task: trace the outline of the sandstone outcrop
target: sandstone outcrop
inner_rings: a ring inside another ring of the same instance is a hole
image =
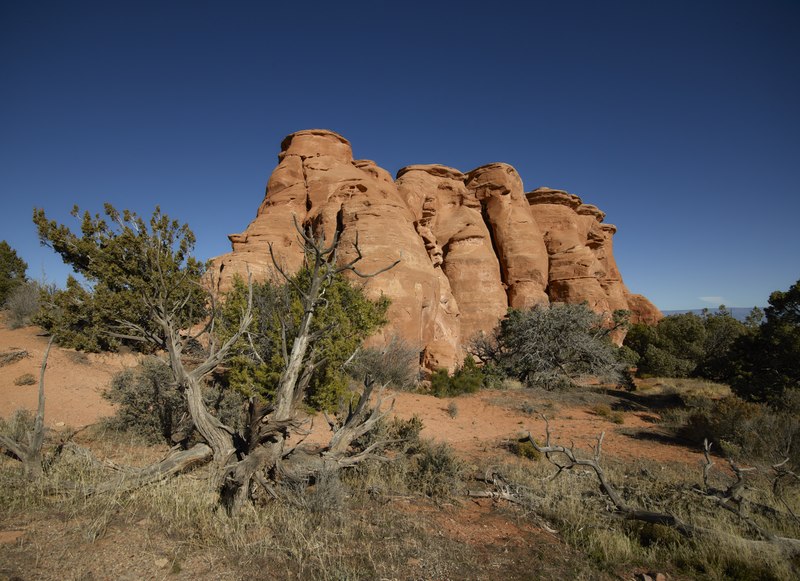
[[[304,257],[294,224],[311,225],[330,239],[338,229],[341,237],[340,259],[353,258],[356,238],[364,258],[359,269],[372,272],[400,259],[396,268],[364,281],[366,292],[373,297],[383,294],[393,300],[389,312],[390,324],[375,341],[386,341],[395,333],[419,348],[421,362],[425,368],[455,367],[463,358],[465,346],[476,333],[492,331],[509,307],[526,308],[550,302],[587,302],[594,310],[609,315],[615,309],[631,309],[634,319],[654,323],[661,314],[644,296],[631,294],[624,285],[613,255],[612,237],[617,228],[603,223],[604,213],[567,192],[542,187],[526,194],[520,177],[514,168],[504,163],[487,164],[466,173],[440,165],[414,165],[399,170],[396,180],[372,161],[354,160],[350,143],[341,135],[325,130],[305,130],[290,135],[282,141],[278,165],[269,179],[266,194],[254,219],[243,233],[230,235],[233,251],[215,259],[211,271],[219,290],[228,290],[235,274],[261,281],[275,276],[269,247],[280,265],[290,272],[300,268]]]
[[[549,302],[546,291],[548,280],[548,258],[543,236],[537,223],[533,218],[524,192],[522,180],[514,168],[505,163],[494,163],[472,170],[465,179],[467,187],[481,205],[483,214],[491,229],[492,238],[507,289],[508,303],[512,308],[524,309]]]

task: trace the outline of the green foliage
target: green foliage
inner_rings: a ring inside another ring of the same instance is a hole
[[[759,401],[778,400],[787,390],[800,388],[800,280],[787,291],[777,291],[772,293],[769,299],[769,306],[765,310],[766,319],[755,332],[743,335],[736,340],[731,353],[731,388],[735,393],[748,400]]]
[[[624,345],[618,349],[617,353],[617,357],[620,362],[628,366],[632,367],[636,367],[640,359],[640,355],[633,349],[626,345]]]
[[[721,306],[716,314],[704,313],[702,317],[691,313],[675,315],[663,319],[655,326],[640,324],[633,325],[626,336],[623,348],[629,348],[639,356],[637,364],[638,374],[643,376],[680,377],[698,376],[718,381],[727,375],[729,366],[729,352],[736,340],[747,332],[747,327],[732,317],[725,307]]]
[[[509,450],[515,455],[530,460],[537,461],[541,459],[542,455],[527,438],[516,441],[510,443]]]
[[[317,309],[312,326],[315,367],[309,382],[307,396],[308,403],[318,409],[334,410],[346,393],[350,381],[344,365],[364,340],[386,323],[389,300],[385,297],[372,302],[361,290],[341,275],[337,275],[325,292],[323,303]],[[310,272],[304,268],[285,284],[279,286],[269,282],[253,285],[254,315],[249,338],[241,340],[234,350],[227,377],[231,386],[246,395],[257,395],[268,400],[278,384],[286,363],[283,340],[285,335],[285,352],[289,352],[298,332],[303,313],[300,293],[308,290],[310,283]],[[226,299],[219,328],[221,339],[226,340],[237,327],[247,296],[246,285],[238,279]]]
[[[795,466],[800,460],[800,451],[794,451],[790,445],[800,433],[800,416],[788,410],[777,410],[766,404],[745,401],[735,395],[716,400],[703,400],[689,413],[684,425],[678,428],[678,435],[699,445],[705,438],[714,444],[715,448],[735,458],[746,458],[752,460],[761,460],[773,463],[784,459],[788,449]]]
[[[94,308],[97,302],[91,292],[83,287],[73,276],[69,275],[66,282],[66,288],[62,290],[52,287],[40,290],[40,309],[33,317],[33,322],[51,334],[56,334],[58,343],[64,346],[87,352],[96,352],[106,350],[115,350],[120,343],[108,332],[105,319],[100,310]]]
[[[601,316],[590,310],[586,304],[556,304],[548,306],[538,306],[526,311],[511,309],[492,337],[482,339],[481,344],[474,345],[478,354],[484,361],[492,364],[508,376],[519,380],[528,386],[539,385],[549,389],[571,385],[576,378],[582,375],[595,375],[606,381],[619,382],[623,365],[619,362],[617,349],[609,339],[610,329],[604,325]]]
[[[87,282],[86,287],[70,276],[65,290],[52,292],[36,322],[48,331],[57,335],[57,340],[63,345],[85,350],[114,350],[124,343],[139,347],[145,340],[156,344],[163,343],[164,328],[159,319],[170,318],[174,328],[188,328],[206,317],[205,295],[199,283],[205,266],[190,255],[196,239],[188,226],[171,219],[156,208],[148,222],[128,210],[120,212],[107,203],[104,207],[104,217],[84,212],[80,218],[80,234],[74,233],[66,226],[47,219],[44,210],[35,208],[33,217],[41,243],[51,247]],[[72,212],[74,218],[80,217],[77,205]]]
[[[640,358],[638,364],[638,374],[642,376],[671,377],[676,377],[681,378],[689,376],[696,366],[694,361],[674,355],[669,351],[651,344],[647,346],[645,352]]]
[[[26,276],[27,264],[19,257],[14,249],[4,240],[0,242],[0,306],[4,306],[14,289],[26,281]]]
[[[148,356],[137,367],[124,370],[113,377],[109,390],[103,396],[118,405],[116,415],[109,421],[109,426],[117,430],[134,432],[149,442],[155,443],[166,442],[171,444],[188,438],[192,433],[187,402],[175,384],[170,366],[159,358]],[[206,405],[228,426],[239,427],[243,397],[228,390],[224,391],[211,388],[205,394]]]
[[[484,376],[482,370],[471,355],[467,355],[461,365],[451,377],[446,369],[439,369],[432,374],[431,381],[431,394],[437,397],[454,397],[463,394],[476,392],[484,386]]]

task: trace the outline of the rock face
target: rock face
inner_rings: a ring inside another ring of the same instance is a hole
[[[466,174],[441,165],[414,165],[399,170],[396,181],[372,161],[354,160],[350,143],[340,135],[326,130],[305,130],[290,135],[282,142],[278,165],[270,177],[264,199],[255,218],[243,233],[230,235],[232,252],[214,259],[212,270],[218,290],[227,290],[236,274],[246,278],[248,271],[256,281],[275,277],[271,253],[285,270],[295,271],[301,267],[304,255],[294,226],[310,224],[331,239],[337,228],[341,233],[340,259],[353,259],[356,239],[363,256],[358,268],[365,272],[375,271],[399,259],[397,267],[363,282],[368,295],[391,297],[390,324],[374,342],[386,341],[395,333],[419,348],[421,364],[428,369],[455,367],[463,358],[465,346],[476,333],[491,331],[509,308],[529,308],[540,303],[587,301],[595,311],[609,315],[615,309],[631,309],[633,320],[653,323],[662,315],[644,296],[631,294],[624,285],[613,256],[612,237],[617,228],[603,223],[604,213],[567,192],[542,187],[526,194],[516,169],[502,162],[482,166]]]

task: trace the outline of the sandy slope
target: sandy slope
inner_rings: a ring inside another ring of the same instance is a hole
[[[100,395],[107,387],[113,375],[125,368],[136,364],[136,357],[131,355],[84,354],[54,346],[51,351],[45,376],[46,402],[45,420],[48,425],[58,427],[66,425],[78,428],[96,422],[99,418],[113,414],[113,406]],[[0,367],[0,416],[7,417],[17,409],[24,408],[35,410],[37,405],[37,385],[15,385],[15,380],[26,374],[32,374],[38,382],[43,357],[48,341],[46,337],[38,335],[40,331],[36,326],[10,330],[3,323],[0,327],[0,353],[21,349],[27,351],[28,356],[21,360]]]
[[[465,457],[498,453],[505,443],[528,432],[541,439],[544,433],[544,422],[537,413],[525,413],[523,409],[545,412],[550,417],[553,434],[561,441],[588,448],[600,432],[606,431],[604,450],[606,455],[625,459],[648,458],[659,461],[687,462],[696,465],[700,455],[683,447],[624,435],[632,430],[657,431],[652,414],[640,412],[624,412],[624,424],[616,425],[593,413],[589,404],[553,404],[524,390],[511,391],[485,391],[469,396],[445,399],[414,393],[389,394],[395,401],[395,414],[403,419],[418,415],[424,422],[423,436],[447,442]],[[137,364],[137,357],[130,354],[84,354],[54,346],[49,359],[46,377],[46,423],[54,427],[69,426],[77,428],[96,422],[102,417],[113,414],[113,406],[101,396],[115,373]],[[37,378],[48,338],[38,335],[39,329],[34,327],[11,330],[0,324],[0,353],[18,349],[27,350],[28,357],[0,368],[0,416],[7,417],[18,408],[36,409],[37,385],[15,385],[14,381],[28,372]],[[326,424],[321,418],[314,422],[317,440],[325,439]],[[448,409],[451,404],[455,407],[454,414]]]

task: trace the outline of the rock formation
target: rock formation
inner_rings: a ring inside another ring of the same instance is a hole
[[[398,266],[364,282],[368,295],[391,297],[390,324],[375,341],[385,341],[395,333],[419,348],[424,368],[455,367],[463,358],[465,346],[476,333],[491,331],[509,307],[526,308],[550,302],[587,302],[595,311],[609,315],[615,309],[631,309],[633,321],[655,322],[662,314],[645,297],[631,294],[624,285],[613,256],[612,237],[617,228],[603,223],[604,213],[567,192],[542,187],[526,194],[516,169],[498,162],[465,173],[440,165],[414,165],[399,170],[396,181],[372,161],[354,160],[350,143],[340,135],[326,130],[305,130],[290,135],[282,142],[278,165],[269,179],[265,198],[245,233],[229,235],[233,251],[214,260],[212,271],[220,291],[228,289],[234,276],[250,272],[257,281],[275,276],[269,247],[280,265],[293,272],[302,265],[303,254],[294,225],[311,224],[330,238],[336,229],[341,230],[341,258],[352,258],[356,237],[363,256],[361,271],[376,270],[400,258]]]

